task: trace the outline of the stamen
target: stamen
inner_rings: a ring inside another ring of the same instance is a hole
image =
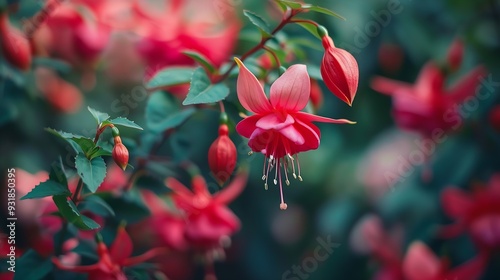
[[[285,159],[284,168],[284,172],[286,180],[285,181],[286,185],[289,186],[290,184],[290,182],[288,178],[288,169],[287,162]]]
[[[292,156],[289,154],[287,154],[287,155],[291,162],[292,168],[292,174],[295,180],[296,178],[297,180],[297,177],[295,169],[295,165],[293,156]]]
[[[265,175],[266,167],[266,163],[267,161],[265,157],[264,159],[263,166],[263,170],[262,175],[263,173],[262,180],[265,180],[266,178],[266,173]]]
[[[253,151],[249,151],[248,154],[250,157],[253,153]]]
[[[268,184],[266,182],[264,185],[266,192],[268,189]]]
[[[279,176],[277,177],[279,177],[280,189],[280,193],[281,199],[280,208],[281,210],[285,210],[287,209],[287,205],[284,201],[283,190],[282,185],[281,172],[279,172]],[[278,159],[278,163],[279,165],[279,161]]]
[[[275,174],[274,183],[276,186],[278,182],[277,181],[278,173],[278,169],[280,169],[279,166],[279,160],[278,158],[278,163],[275,168]]]
[[[298,176],[299,181],[303,181],[303,180],[301,176],[301,171],[299,158],[297,153],[296,158],[297,162]]]

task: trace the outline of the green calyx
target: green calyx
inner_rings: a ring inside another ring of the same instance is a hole
[[[320,25],[318,25],[317,29],[318,35],[322,38],[326,36],[328,36],[328,31],[324,26]]]
[[[120,133],[118,128],[116,127],[112,127],[112,133],[113,137],[116,137],[120,136]]]

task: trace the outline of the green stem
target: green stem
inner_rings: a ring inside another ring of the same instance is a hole
[[[275,61],[278,68],[281,67],[281,64],[275,52],[269,48],[265,46],[264,45],[263,49],[270,53],[273,57]]]
[[[303,10],[288,10],[283,19],[279,25],[271,32],[271,36],[262,38],[259,44],[255,46],[251,49],[241,56],[240,60],[243,61],[250,56],[258,51],[263,48],[268,41],[278,32],[285,26],[293,20],[291,19]],[[230,67],[226,72],[215,79],[214,83],[218,83],[228,78],[233,69],[237,66],[236,62],[233,62]]]
[[[77,187],[71,199],[76,204],[77,204],[79,197],[83,187],[83,181],[81,177],[78,182]]]

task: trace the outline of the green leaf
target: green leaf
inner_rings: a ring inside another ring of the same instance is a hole
[[[278,4],[279,3],[283,4],[293,9],[297,9],[302,8],[302,4],[297,2],[292,1],[278,0]]]
[[[95,144],[91,139],[87,138],[71,138],[71,140],[78,144],[81,148],[84,154],[87,156],[90,154],[95,147]]]
[[[317,31],[317,27],[310,23],[304,22],[299,22],[295,23],[302,27],[313,35],[317,38],[321,40],[321,38],[318,33]]]
[[[271,37],[272,35],[272,33],[267,22],[261,17],[258,15],[250,11],[246,10],[243,11],[243,12],[246,17],[257,27],[267,36]]]
[[[46,197],[51,196],[58,195],[66,197],[71,195],[71,193],[67,187],[53,180],[50,179],[46,181],[41,183],[36,186],[27,194],[21,198],[21,200],[28,199],[33,199]]]
[[[95,192],[103,181],[106,175],[106,165],[104,161],[101,157],[96,157],[91,160],[89,160],[86,156],[82,154],[78,154],[75,160],[76,168],[78,173],[91,192]]]
[[[335,17],[340,18],[338,19],[346,20],[345,18],[338,14],[326,8],[309,4],[304,4],[303,3],[302,8],[306,9],[320,13],[329,15]]]
[[[154,89],[184,84],[188,84],[190,81],[194,71],[194,68],[186,67],[169,67],[156,73],[148,82],[146,86],[149,89]]]
[[[220,101],[226,98],[229,94],[229,88],[224,84],[212,84],[204,69],[200,67],[201,68],[196,69],[193,75],[191,82],[190,88],[188,94],[186,98],[182,103],[183,105],[212,103]]]
[[[106,149],[102,147],[96,147],[96,148],[89,156],[89,157],[91,160],[97,157],[108,156],[112,156],[112,151]]]
[[[8,79],[12,81],[15,85],[19,87],[23,87],[26,83],[26,77],[22,72],[15,68],[5,63],[0,63],[0,77],[3,77]]]
[[[33,65],[36,66],[40,66],[52,69],[57,71],[61,73],[67,73],[71,71],[71,65],[66,62],[62,60],[52,58],[42,57],[35,57],[33,61]]]
[[[78,228],[84,230],[92,230],[100,228],[100,225],[91,219],[81,214],[77,208],[73,201],[64,196],[53,196],[53,200],[59,210],[59,213],[69,222],[73,224]]]
[[[54,181],[59,183],[62,185],[67,187],[68,186],[67,177],[64,168],[62,164],[62,160],[63,159],[59,158],[60,160],[58,163],[54,162],[51,167],[51,171],[49,175],[49,178]]]
[[[113,125],[126,127],[141,130],[143,130],[144,129],[135,123],[135,122],[123,117],[119,117],[114,119],[105,121],[104,120],[103,125],[109,124],[113,124]]]
[[[67,139],[76,138],[85,138],[85,136],[69,133],[61,131],[58,131],[54,129],[50,128],[45,128],[45,132],[46,131],[65,140]]]
[[[197,62],[211,73],[215,73],[217,70],[215,66],[209,61],[209,59],[202,54],[194,51],[183,51],[182,53],[191,58]]]
[[[115,216],[115,212],[113,210],[103,199],[96,195],[93,195],[86,197],[85,200],[78,205],[78,208],[82,211],[86,210],[100,216],[107,217],[111,216],[113,217]]]
[[[16,271],[13,276],[13,280],[22,280],[26,279],[35,280],[47,279],[50,273],[53,269],[53,264],[50,258],[43,257],[39,255],[35,250],[30,249],[21,256],[18,260],[16,266]]]
[[[88,107],[89,112],[93,115],[96,120],[98,125],[100,125],[105,121],[109,119],[111,117],[106,113],[100,112],[90,107]]]

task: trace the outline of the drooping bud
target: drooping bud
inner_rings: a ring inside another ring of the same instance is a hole
[[[218,134],[219,134],[218,138],[214,141],[209,149],[208,157],[209,165],[211,171],[220,185],[224,184],[230,177],[234,170],[236,166],[237,154],[236,148],[232,140],[228,136],[228,126],[225,124],[221,124],[219,128]]]
[[[320,86],[316,80],[312,79],[311,80],[311,85],[310,100],[315,110],[318,110],[321,106],[323,102],[323,94]]]
[[[16,28],[10,25],[7,14],[4,12],[0,11],[0,49],[4,58],[12,65],[21,70],[26,71],[30,68],[32,56],[31,55],[31,48],[28,39],[24,37],[22,33]]]
[[[456,71],[460,66],[462,62],[464,54],[464,45],[461,39],[458,38],[453,41],[448,51],[447,57],[447,61],[451,71]]]
[[[359,76],[359,72],[358,65],[354,57],[350,53],[345,50],[335,47],[332,38],[329,37],[325,27],[319,26],[317,30],[322,38],[322,42],[325,52],[320,68],[323,79],[327,87],[333,94],[346,103],[351,106],[357,91]]]
[[[114,147],[112,151],[112,155],[113,159],[117,165],[121,167],[124,171],[126,168],[128,163],[129,157],[129,153],[127,149],[123,143],[122,142],[120,136],[116,135],[118,136],[114,136]],[[116,127],[113,127],[113,134],[115,134],[115,128],[117,131]]]

